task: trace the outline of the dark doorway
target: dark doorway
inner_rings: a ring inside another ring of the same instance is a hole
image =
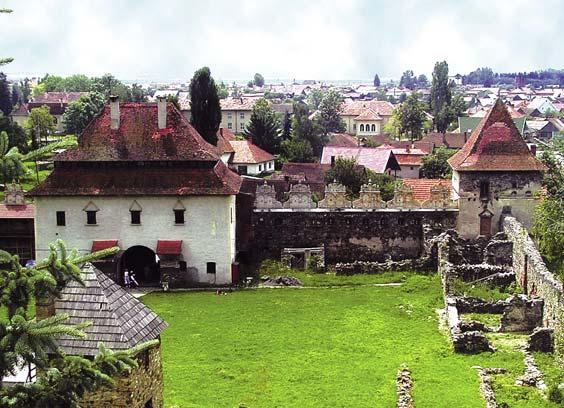
[[[126,269],[133,273],[140,286],[153,286],[158,285],[160,278],[160,273],[158,264],[156,262],[155,252],[147,247],[141,246],[133,246],[126,250],[121,257],[121,262],[122,282],[123,280],[123,274]]]

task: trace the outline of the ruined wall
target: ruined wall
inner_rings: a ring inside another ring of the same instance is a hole
[[[302,247],[325,247],[327,263],[332,264],[339,262],[351,262],[359,260],[382,262],[389,258],[396,260],[419,257],[423,250],[423,225],[430,225],[436,231],[443,231],[456,225],[457,209],[429,210],[414,209],[398,210],[388,209],[366,210],[341,210],[319,209],[299,210],[285,209],[257,210],[252,211],[252,238],[249,248],[249,253],[254,260],[269,258],[279,258],[283,248]]]
[[[560,355],[564,357],[564,290],[563,283],[557,279],[547,268],[538,250],[522,224],[513,217],[507,215],[503,220],[502,225],[507,238],[513,242],[513,268],[517,276],[518,281],[526,294],[544,299],[544,309],[543,322],[546,327],[554,328],[556,341],[555,348]]]
[[[103,388],[94,393],[87,394],[82,400],[80,405],[84,408],[142,408],[148,406],[159,408],[163,408],[163,377],[162,364],[159,345],[138,354],[137,359],[139,367],[133,371],[130,375],[114,379],[115,383],[113,388]],[[150,401],[152,405],[145,405]]]

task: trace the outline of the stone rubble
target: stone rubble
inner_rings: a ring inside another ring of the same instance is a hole
[[[550,352],[554,352],[554,346],[553,329],[544,327],[538,327],[533,330],[531,335],[529,336],[527,350],[529,351]]]
[[[262,285],[265,286],[302,286],[302,284],[300,280],[294,277],[288,276],[278,276],[271,278],[269,277],[265,279],[263,277]]]
[[[413,408],[415,407],[413,399],[411,395],[412,383],[411,377],[411,373],[409,369],[406,365],[402,364],[400,368],[397,373],[396,382],[397,396],[398,394],[397,408]]]
[[[492,375],[501,374],[505,373],[507,369],[499,368],[483,368],[479,366],[475,366],[472,368],[477,369],[480,380],[480,392],[485,401],[485,408],[497,408],[498,406],[492,386]]]
[[[533,355],[527,351],[523,351],[524,357],[525,373],[517,378],[515,384],[519,386],[529,386],[538,388],[541,392],[545,392],[547,387],[544,381],[544,374],[540,371],[536,365]]]

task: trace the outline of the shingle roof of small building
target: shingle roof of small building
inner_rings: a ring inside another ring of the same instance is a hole
[[[523,139],[503,103],[498,99],[488,113],[480,122],[463,148],[454,154],[448,161],[453,169],[459,171],[542,171],[546,168],[531,153],[527,145]]]
[[[452,188],[451,180],[445,179],[402,179],[403,184],[411,188],[413,192],[413,198],[419,201],[425,201],[431,199],[431,187],[436,187],[434,186],[440,185],[445,187]]]
[[[228,143],[230,143],[235,152],[235,153],[232,159],[232,163],[237,164],[241,163],[244,164],[256,164],[265,162],[270,161],[275,159],[275,157],[269,153],[265,151],[248,140],[232,140]]]
[[[63,290],[60,298],[55,301],[56,314],[65,313],[69,315],[68,324],[74,325],[87,322],[92,324],[83,330],[87,336],[84,340],[63,335],[56,341],[62,350],[72,355],[94,356],[98,351],[98,343],[103,342],[105,346],[113,350],[123,350],[131,348],[144,342],[156,339],[167,326],[157,315],[100,271],[89,264],[85,264],[82,269],[85,287],[76,282],[70,282]]]

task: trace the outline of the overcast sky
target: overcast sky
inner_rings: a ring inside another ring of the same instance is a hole
[[[121,79],[189,79],[197,68],[208,65],[214,77],[225,80],[250,78],[257,71],[269,79],[366,79],[377,73],[383,78],[398,78],[406,68],[429,75],[435,61],[447,59],[451,73],[466,73],[480,66],[489,66],[498,71],[534,70],[548,67],[564,68],[564,54],[561,44],[561,31],[564,26],[564,10],[561,0],[467,0],[394,0],[390,1],[362,0],[298,0],[201,0],[0,0],[0,7],[13,8],[13,14],[0,14],[0,56],[15,57],[15,62],[2,68],[9,74],[80,73],[95,76],[109,71]]]

